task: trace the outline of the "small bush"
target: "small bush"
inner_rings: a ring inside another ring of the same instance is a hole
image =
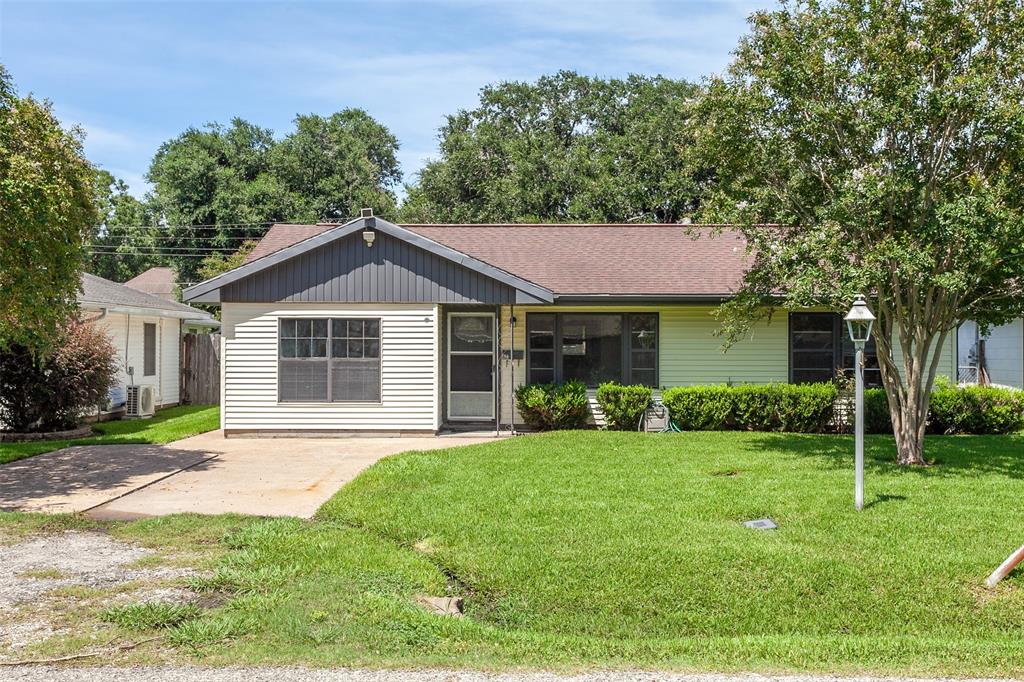
[[[576,429],[586,426],[589,410],[585,386],[582,382],[572,381],[562,384],[521,385],[516,390],[516,406],[525,423],[532,428],[544,430]]]
[[[188,620],[196,618],[199,614],[199,610],[195,605],[164,602],[145,602],[109,608],[100,614],[100,620],[118,625],[127,629],[140,630],[166,629],[174,627]]]
[[[734,404],[731,388],[726,386],[694,386],[690,387],[674,387],[663,392],[662,401],[668,410],[671,418],[682,430],[728,430],[734,428]]]
[[[943,388],[932,393],[929,415],[929,430],[934,433],[947,434],[976,434],[980,435],[1012,433],[1024,429],[1024,392],[1006,388],[986,386],[971,386],[959,388]]]
[[[89,323],[71,320],[62,330],[49,355],[39,356],[17,346],[9,347],[0,352],[0,421],[11,431],[54,431],[74,428],[87,411],[104,403],[117,371],[115,348],[105,333]]]
[[[642,417],[651,403],[652,391],[648,386],[632,385],[626,386],[620,385],[615,382],[607,382],[599,386],[597,392],[597,401],[603,413],[607,428],[614,430],[638,430]]]
[[[881,388],[865,389],[864,415],[865,419],[865,432],[872,434],[893,434],[893,429],[890,410],[886,391]],[[850,412],[851,426],[854,407],[851,394]]]
[[[678,387],[666,390],[662,398],[673,420],[684,430],[725,430],[736,429],[758,431],[778,431],[816,433],[827,430],[831,423],[838,391],[832,383],[800,385],[776,384],[763,385]]]

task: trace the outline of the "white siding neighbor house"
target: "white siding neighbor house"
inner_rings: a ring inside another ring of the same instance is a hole
[[[958,379],[960,383],[974,384],[983,383],[1024,389],[1024,319],[1018,319],[1007,324],[990,329],[987,334],[981,335],[978,325],[971,321],[966,322],[958,329]]]
[[[727,232],[693,240],[676,225],[396,225],[367,212],[346,224],[274,225],[242,266],[183,291],[183,300],[220,305],[222,314],[221,420],[225,435],[434,433],[446,429],[502,429],[519,422],[512,395],[519,384],[579,379],[592,389],[607,380],[663,387],[694,384],[828,381],[852,367],[853,351],[838,315],[828,312],[781,313],[755,326],[748,338],[723,353],[713,311],[739,288],[746,265],[744,244],[738,234]],[[955,341],[938,351],[942,375],[954,380],[958,369]],[[867,380],[880,381],[869,349]]]
[[[119,411],[125,402],[127,385],[153,386],[156,397],[155,403],[158,408],[179,403],[180,375],[179,360],[182,327],[186,324],[213,327],[220,325],[209,313],[189,306],[157,297],[91,274],[83,274],[78,303],[83,318],[105,331],[117,349],[118,373],[115,386],[111,389],[108,411]]]

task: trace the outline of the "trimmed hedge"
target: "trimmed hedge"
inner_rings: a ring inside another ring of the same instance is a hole
[[[604,415],[606,427],[611,430],[638,430],[642,417],[651,403],[652,397],[652,389],[646,386],[636,385],[621,385],[615,382],[607,382],[599,386],[597,392],[597,401]]]
[[[585,427],[590,414],[585,385],[578,381],[571,381],[563,384],[546,384],[520,385],[515,392],[516,406],[525,423],[530,427],[540,430],[578,429]]]
[[[817,433],[829,431],[839,390],[831,383],[798,385],[782,384],[727,386],[700,386],[670,388],[663,393],[662,400],[668,409],[672,419],[684,430],[737,430]]]
[[[973,386],[957,387],[947,385],[936,388],[932,393],[929,410],[928,433],[951,435],[960,434],[983,435],[1000,435],[1024,430],[1024,391],[990,386]],[[893,432],[888,402],[884,389],[870,389],[865,391],[865,430],[869,433],[889,434]]]

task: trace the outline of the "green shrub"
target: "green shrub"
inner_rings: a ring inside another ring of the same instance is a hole
[[[668,388],[662,395],[662,401],[668,410],[670,417],[682,430],[726,430],[734,428],[734,402],[732,398],[732,388],[725,386],[692,386]]]
[[[521,385],[516,390],[516,406],[525,423],[533,428],[540,430],[577,429],[585,427],[590,413],[584,383],[577,381],[571,381],[563,384],[547,384]]]
[[[634,385],[625,386],[614,382],[607,382],[599,386],[597,392],[597,401],[603,413],[607,428],[614,430],[638,430],[642,417],[651,403],[652,391],[648,386]]]
[[[893,430],[889,405],[886,391],[881,388],[865,389],[865,432],[872,434],[892,434]],[[850,414],[851,424],[854,407],[852,394],[851,393]]]
[[[831,424],[838,391],[832,383],[800,385],[776,384],[765,385],[676,387],[666,390],[661,398],[672,418],[683,430],[725,430],[736,429],[758,431],[781,431],[815,433],[827,430]]]
[[[771,431],[805,433],[818,433],[828,430],[832,423],[835,404],[838,397],[838,389],[831,383],[796,385],[787,384],[745,385],[733,388],[734,415],[738,428],[754,431]]]
[[[933,392],[929,412],[929,430],[934,433],[945,434],[975,434],[982,435],[1011,433],[1024,429],[1024,392],[1006,388],[986,386],[971,386],[959,388],[942,388]]]

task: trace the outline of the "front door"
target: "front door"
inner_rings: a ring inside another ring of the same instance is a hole
[[[494,419],[495,395],[495,316],[488,313],[450,313],[448,320],[448,420],[477,421]]]

